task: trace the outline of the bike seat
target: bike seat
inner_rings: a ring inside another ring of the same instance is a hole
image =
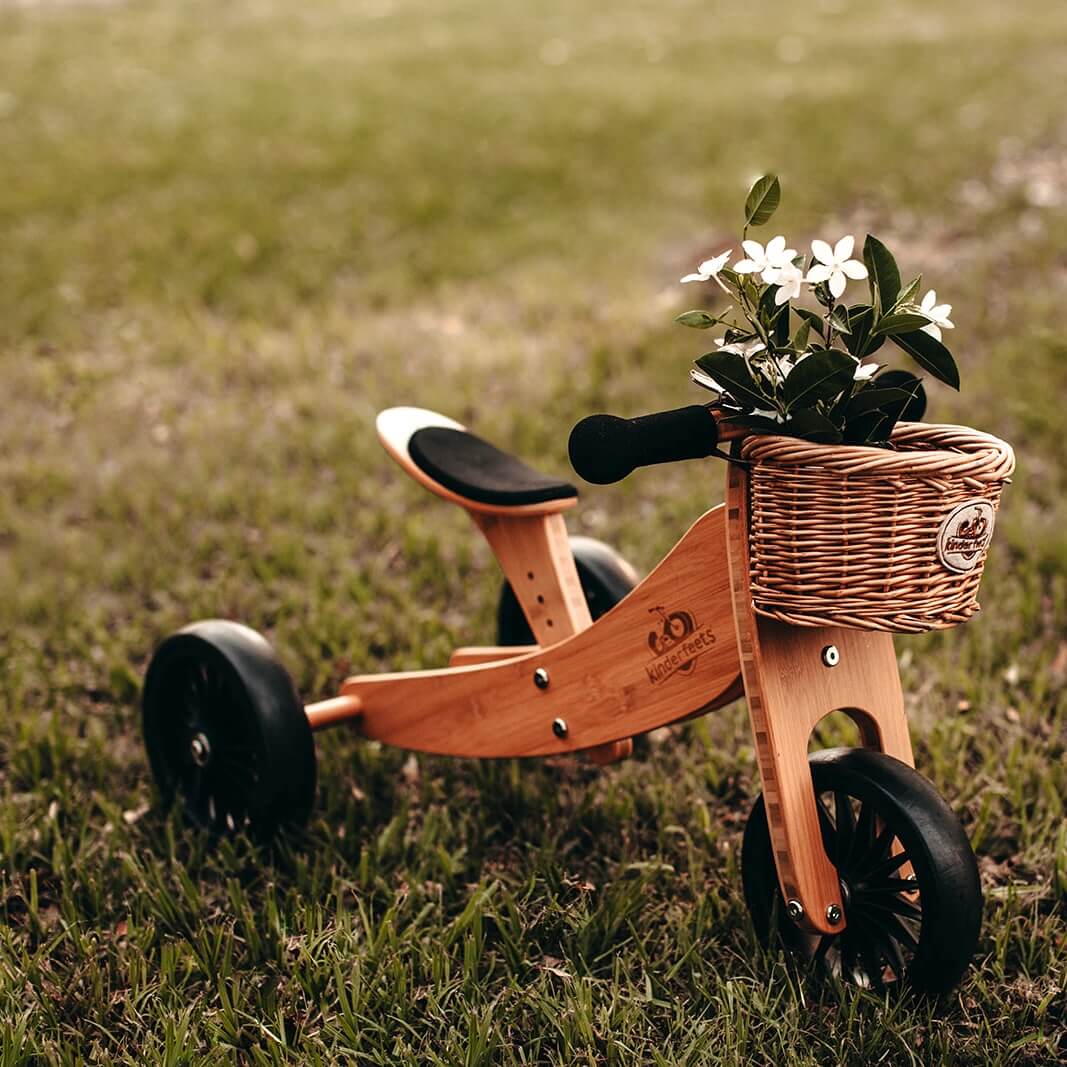
[[[520,508],[527,512],[549,513],[571,507],[579,495],[574,486],[533,469],[517,457],[501,450],[470,432],[458,422],[428,410],[409,407],[397,407],[382,411],[377,418],[377,431],[384,447],[410,474],[433,492],[475,510],[492,512]]]

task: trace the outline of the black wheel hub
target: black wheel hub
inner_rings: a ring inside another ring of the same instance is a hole
[[[245,696],[239,684],[220,663],[209,659],[181,658],[171,664],[161,684],[166,712],[159,724],[158,751],[173,792],[181,797],[189,817],[197,824],[212,830],[236,830],[246,823],[252,795],[259,780],[259,751]]]

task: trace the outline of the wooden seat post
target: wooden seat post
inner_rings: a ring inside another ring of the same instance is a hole
[[[562,514],[525,515],[491,514],[471,511],[471,518],[484,535],[501,566],[524,612],[538,645],[548,646],[587,628],[592,621],[577,572]]]
[[[531,627],[536,642],[543,647],[548,647],[589,627],[592,620],[577,571],[563,516],[559,512],[542,515],[474,512],[469,510],[470,517],[484,535],[501,566]],[[628,757],[632,753],[633,739],[627,738],[587,750],[590,759],[600,766]]]

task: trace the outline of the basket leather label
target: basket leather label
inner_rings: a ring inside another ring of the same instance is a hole
[[[992,538],[995,514],[990,502],[982,498],[975,498],[956,506],[941,523],[937,539],[938,556],[943,566],[951,571],[962,574],[972,571],[983,558]]]

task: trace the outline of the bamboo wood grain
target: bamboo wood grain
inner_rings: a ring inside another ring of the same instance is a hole
[[[547,755],[598,747],[687,717],[715,704],[734,684],[739,672],[725,546],[725,513],[722,505],[701,517],[655,570],[624,599],[596,623],[553,646],[500,662],[404,673],[351,677],[344,682],[341,693],[360,697],[360,731],[369,738],[417,750],[472,757],[497,757]],[[660,610],[689,614],[694,628],[673,646],[655,652],[649,639],[661,640]],[[534,672],[540,667],[549,673],[549,685],[541,690],[534,684]],[[552,730],[555,718],[567,722],[566,736],[560,738]]]
[[[361,710],[361,702],[354,694],[348,694],[305,705],[304,709],[310,726],[313,731],[324,729],[342,722],[358,718]]]
[[[896,658],[891,634],[834,627],[797,627],[754,615],[749,580],[747,490],[748,476],[742,468],[731,464],[727,490],[728,549],[738,643],[753,736],[759,764],[776,867],[785,900],[798,900],[804,909],[804,924],[823,934],[841,931],[848,919],[830,925],[825,916],[831,903],[843,908],[837,874],[823,847],[808,760],[810,732],[821,719],[835,710],[843,710],[858,723],[864,743],[914,765]],[[836,667],[826,667],[821,654],[831,644],[837,648],[841,659]]]
[[[459,647],[452,652],[449,659],[449,667],[465,666],[510,659],[537,651],[541,647],[533,644],[523,646],[473,646]]]
[[[492,515],[471,511],[471,518],[486,538],[522,608],[536,640],[543,647],[552,645],[590,626],[592,621],[577,571],[564,520],[562,515]]]

